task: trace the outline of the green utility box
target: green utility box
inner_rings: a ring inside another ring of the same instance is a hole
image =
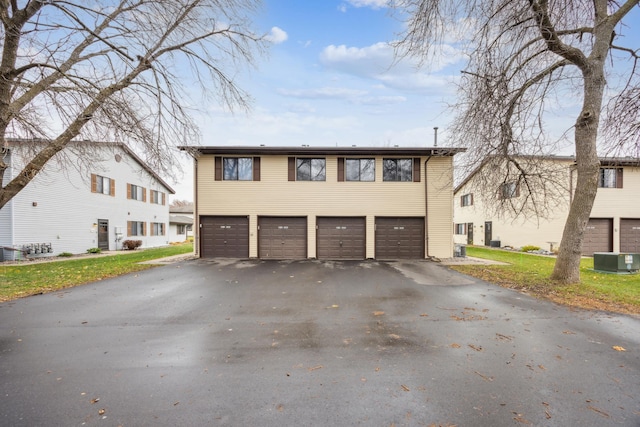
[[[593,254],[594,260],[594,270],[599,271],[621,273],[626,273],[637,272],[640,268],[640,254],[632,253],[597,252]]]

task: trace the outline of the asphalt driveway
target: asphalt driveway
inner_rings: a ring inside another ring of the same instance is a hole
[[[0,304],[0,425],[7,426],[218,426],[392,426],[571,426],[640,426],[640,320],[631,317],[568,309],[458,274],[434,263],[223,261],[194,260],[182,262],[58,292]]]

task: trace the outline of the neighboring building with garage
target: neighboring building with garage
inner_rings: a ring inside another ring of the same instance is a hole
[[[530,185],[528,189],[521,181],[505,179],[499,184],[487,185],[486,175],[488,167],[494,171],[499,169],[484,162],[463,180],[454,190],[454,240],[456,244],[467,244],[519,248],[530,245],[553,251],[558,250],[571,201],[577,175],[574,157],[552,156],[521,156],[522,161],[536,161],[544,170],[554,176],[554,184],[543,190]],[[595,252],[625,252],[640,253],[640,200],[637,195],[640,188],[640,158],[600,158],[601,163],[597,194],[585,232],[582,251],[583,255],[590,256]],[[517,200],[527,203],[524,198],[532,196],[530,192],[537,192],[540,200],[548,193],[553,193],[550,188],[557,189],[549,206],[539,209],[547,215],[535,216],[531,205],[526,213],[516,217],[511,210],[497,211],[494,206],[500,202],[490,202],[487,196],[498,194],[501,202],[524,210]]]
[[[203,258],[231,257],[237,258],[284,259],[424,259],[428,257],[451,257],[453,253],[452,219],[453,215],[453,156],[464,150],[459,148],[390,148],[338,147],[332,148],[300,147],[180,147],[194,156],[195,174],[195,230],[196,252]]]

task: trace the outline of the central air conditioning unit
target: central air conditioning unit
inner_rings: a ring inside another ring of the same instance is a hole
[[[635,273],[640,269],[640,254],[634,253],[597,252],[593,254],[594,260],[594,270],[604,272],[611,272],[620,274]]]

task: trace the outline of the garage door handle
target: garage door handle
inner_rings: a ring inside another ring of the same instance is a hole
[[[224,244],[227,244],[227,241],[224,241]]]
[[[343,242],[341,241],[340,240],[339,244],[342,248],[343,245]]]
[[[284,245],[285,243],[285,241],[283,241],[280,243]]]
[[[397,244],[399,247],[401,244],[401,243],[399,240]]]

